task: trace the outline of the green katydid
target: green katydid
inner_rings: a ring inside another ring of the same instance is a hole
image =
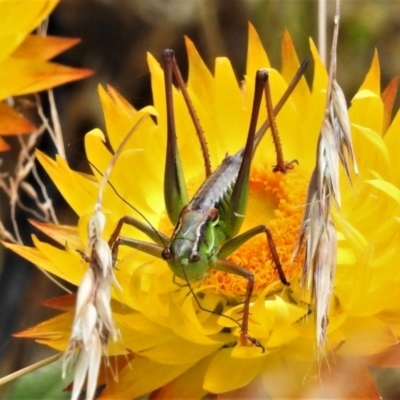
[[[121,218],[109,242],[116,260],[119,245],[126,245],[166,261],[174,274],[188,282],[203,279],[209,267],[241,276],[249,281],[245,295],[242,321],[239,325],[241,329],[241,340],[244,344],[248,341],[262,348],[262,345],[248,334],[249,309],[254,283],[253,273],[225,258],[231,254],[243,244],[256,235],[265,232],[276,269],[283,284],[288,285],[278,257],[270,230],[264,225],[260,225],[238,235],[246,211],[251,163],[255,150],[269,127],[271,128],[277,155],[277,164],[272,171],[284,173],[298,161],[284,162],[274,116],[276,116],[304,73],[309,59],[303,62],[278,104],[273,110],[267,71],[262,69],[257,72],[253,105],[246,145],[233,156],[226,156],[219,167],[212,173],[206,142],[198,119],[171,49],[163,51],[163,67],[164,71],[167,112],[167,145],[164,181],[164,194],[167,213],[175,229],[171,238],[130,216]],[[189,200],[177,146],[172,95],[173,75],[183,95],[200,141],[205,165],[206,179],[191,200]],[[119,236],[124,224],[132,225],[149,237],[153,243]],[[256,134],[256,128],[263,92],[265,92],[268,118]]]

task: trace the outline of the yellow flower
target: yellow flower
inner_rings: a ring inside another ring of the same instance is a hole
[[[86,77],[92,74],[92,70],[72,68],[47,61],[78,43],[79,39],[48,37],[40,35],[30,34],[51,12],[57,4],[59,0],[20,0],[16,1],[0,0],[0,19],[1,23],[0,44],[0,135],[11,135],[31,133],[37,128],[17,113],[3,100],[16,96],[34,93],[54,87],[61,84]],[[0,151],[10,148],[0,136]]]
[[[393,97],[390,91],[381,97],[378,57],[374,57],[370,71],[350,107],[351,130],[360,175],[352,177],[352,188],[341,172],[341,209],[333,212],[338,238],[337,266],[327,332],[326,357],[330,365],[317,358],[313,317],[314,309],[298,284],[303,260],[291,261],[304,209],[307,188],[315,163],[315,153],[324,113],[328,78],[314,45],[310,42],[314,68],[312,91],[303,78],[277,118],[286,160],[298,159],[299,165],[285,175],[272,172],[275,156],[271,140],[265,137],[253,161],[247,214],[241,231],[265,222],[271,229],[284,270],[291,284],[288,288],[282,286],[273,268],[265,238],[261,236],[242,246],[230,259],[254,271],[256,284],[252,302],[249,333],[264,346],[265,352],[254,346],[245,346],[238,341],[240,329],[224,315],[240,320],[246,281],[242,278],[213,271],[194,290],[203,308],[218,312],[221,316],[200,309],[187,288],[174,283],[172,273],[164,261],[121,246],[115,269],[116,278],[122,288],[113,290],[113,315],[122,336],[121,346],[109,345],[110,355],[133,354],[133,359],[118,374],[118,381],[109,380],[101,398],[135,398],[154,391],[153,398],[201,398],[208,393],[229,393],[228,397],[278,398],[289,397],[372,397],[378,395],[366,367],[378,355],[395,344],[400,334],[400,294],[394,289],[400,280],[400,244],[399,235],[400,173],[394,162],[399,144],[400,113],[387,125]],[[157,61],[149,54],[154,105],[159,114],[155,119],[148,118],[136,131],[113,167],[110,180],[114,188],[105,187],[103,211],[107,217],[104,238],[109,238],[121,216],[130,215],[140,218],[131,207],[138,209],[155,228],[170,236],[173,229],[166,216],[163,195],[163,178],[166,142],[166,118],[163,73]],[[250,26],[246,76],[243,88],[239,87],[227,58],[216,59],[214,76],[208,71],[191,42],[186,40],[190,68],[187,86],[207,138],[213,169],[218,166],[226,154],[234,154],[244,145],[250,117],[255,71],[271,65],[254,29]],[[78,252],[85,249],[87,223],[93,212],[98,192],[99,171],[105,171],[111,158],[101,132],[96,129],[86,134],[86,150],[95,178],[71,170],[60,156],[55,161],[38,152],[38,158],[65,198],[80,218],[78,228],[34,224],[60,244],[62,249],[34,238],[35,247],[7,246],[48,271],[78,286],[86,268]],[[203,162],[198,141],[181,94],[174,89],[175,113],[179,148],[191,196],[204,178]],[[107,92],[100,86],[99,93],[104,113],[109,143],[114,150],[139,119],[139,114],[111,87]],[[64,313],[20,334],[62,351],[66,349],[73,317],[73,298],[62,301]],[[281,96],[299,65],[290,37],[285,31],[282,49],[282,70],[269,69],[274,105]],[[149,240],[132,227],[124,227],[122,236]],[[259,123],[267,118],[263,108]],[[356,386],[362,377],[363,387]]]

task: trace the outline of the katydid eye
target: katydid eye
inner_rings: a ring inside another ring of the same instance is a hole
[[[172,256],[169,248],[164,248],[161,254],[161,255],[164,260],[171,260],[172,258]]]
[[[215,208],[211,208],[208,213],[208,221],[212,223],[212,225],[216,225],[218,223],[219,219],[219,213],[218,209]]]
[[[193,252],[192,254],[191,252],[190,258],[190,262],[195,263],[193,262],[197,262],[199,261],[201,257],[200,257],[199,253],[195,252]]]

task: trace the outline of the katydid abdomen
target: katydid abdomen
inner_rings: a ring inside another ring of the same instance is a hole
[[[234,156],[227,156],[217,170],[207,178],[187,206],[183,208],[168,247],[163,252],[163,257],[168,263],[175,275],[190,281],[203,279],[208,267],[214,265],[220,245],[229,237],[224,222],[224,217],[227,213],[234,185],[237,179],[242,157],[238,154]]]

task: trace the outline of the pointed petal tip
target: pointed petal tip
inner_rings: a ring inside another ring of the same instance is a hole
[[[381,74],[380,71],[380,65],[378,53],[377,49],[375,49],[369,69],[362,84],[359,89],[359,91],[364,90],[362,89],[367,89],[371,91],[376,95],[380,97],[381,96],[380,83]]]
[[[71,293],[73,294],[62,295],[64,296],[43,300],[39,303],[46,307],[55,309],[61,311],[70,311],[74,309],[76,301],[76,293]]]
[[[184,38],[185,44],[188,50],[189,47],[195,47],[194,44],[194,42],[186,35],[184,35]]]

